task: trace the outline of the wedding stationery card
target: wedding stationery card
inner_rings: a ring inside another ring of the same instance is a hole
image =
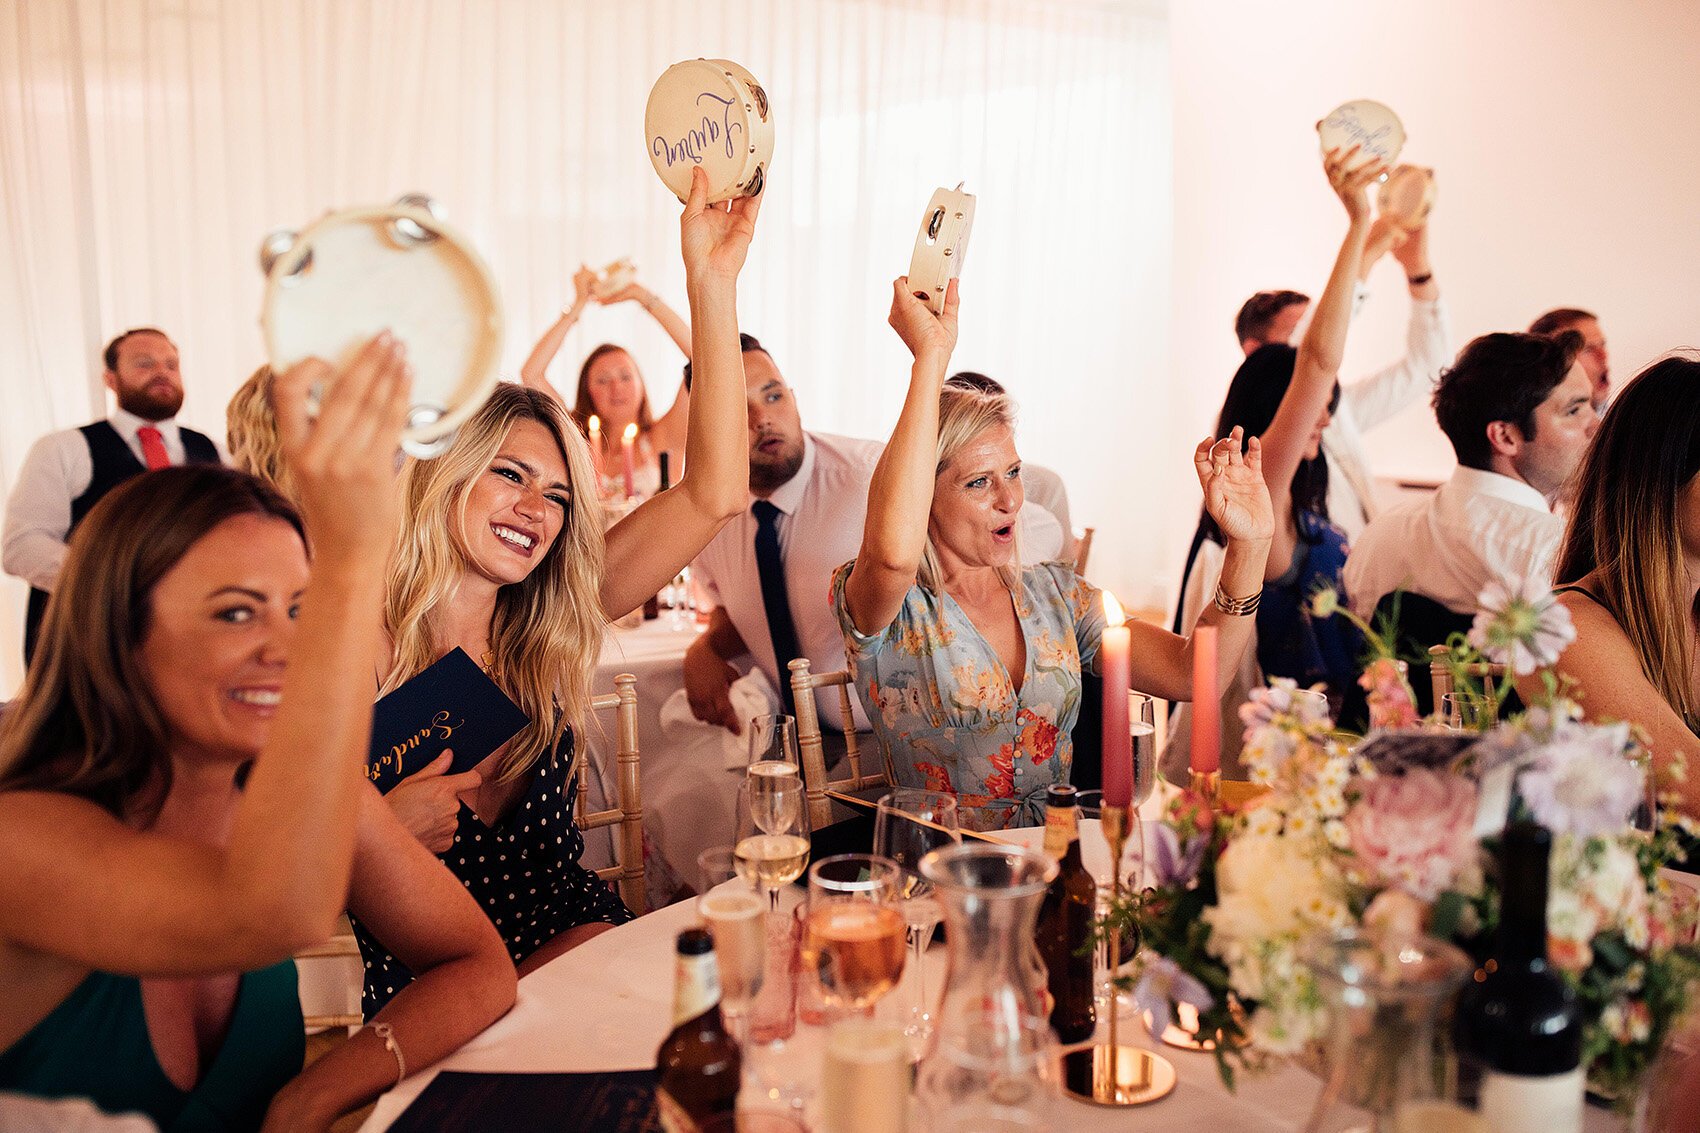
[[[423,768],[448,749],[454,753],[449,774],[471,769],[525,727],[530,718],[458,647],[375,704],[367,774],[380,791],[385,793],[403,778]]]
[[[656,1073],[652,1070],[603,1073],[487,1073],[448,1071],[440,1072],[390,1128],[393,1133],[451,1130],[479,1133],[662,1133],[655,1105]]]

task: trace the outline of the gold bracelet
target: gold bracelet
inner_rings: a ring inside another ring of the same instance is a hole
[[[1245,598],[1233,598],[1228,595],[1219,583],[1214,596],[1214,606],[1227,616],[1236,617],[1249,616],[1255,614],[1259,607],[1261,599],[1261,589]]]
[[[368,1029],[372,1031],[382,1039],[386,1048],[395,1058],[398,1070],[397,1079],[397,1085],[406,1077],[406,1062],[402,1051],[393,1033],[393,1028],[389,1023],[377,1022],[368,1025]]]

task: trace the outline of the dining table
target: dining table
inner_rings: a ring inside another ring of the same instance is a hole
[[[514,1009],[441,1063],[412,1074],[380,1098],[361,1133],[387,1130],[441,1071],[609,1073],[654,1068],[658,1046],[671,1028],[675,940],[680,930],[700,924],[695,901],[682,901],[607,931],[521,979]],[[1049,1100],[1051,1128],[1058,1133],[1157,1128],[1253,1133],[1305,1130],[1319,1089],[1319,1079],[1291,1062],[1273,1061],[1257,1072],[1242,1072],[1233,1091],[1221,1082],[1213,1054],[1164,1046],[1152,1038],[1128,1006],[1117,1019],[1122,1043],[1156,1050],[1174,1066],[1178,1085],[1168,1096],[1130,1112],[1085,1103],[1058,1092]],[[806,1084],[818,1080],[825,1028],[800,1022],[791,1038],[746,1060],[746,1077],[740,1107],[773,1108],[796,1103],[795,1095],[783,1102],[764,1083],[785,1079]],[[921,973],[910,968],[881,1006],[902,1008],[919,977],[936,999],[945,974],[948,948],[937,942],[926,952]],[[1082,858],[1088,870],[1107,882],[1110,855],[1096,820],[1081,822]],[[1625,1127],[1613,1112],[1590,1104],[1584,1125],[1588,1133],[1606,1133]],[[1001,832],[997,837],[1032,849],[1040,845],[1041,829]],[[1368,1115],[1345,1115],[1321,1127],[1335,1132],[1363,1123]],[[794,906],[804,898],[800,886],[787,886],[781,909]],[[802,1120],[813,1128],[813,1101],[802,1102]],[[575,1128],[564,1113],[560,1129]],[[1107,1024],[1101,1021],[1097,1039],[1103,1041]],[[1123,866],[1137,859],[1131,849]]]

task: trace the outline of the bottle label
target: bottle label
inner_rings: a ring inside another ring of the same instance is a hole
[[[715,956],[711,951],[698,955],[679,955],[677,959],[673,1026],[677,1026],[700,1015],[721,1000],[721,990]]]
[[[1484,1074],[1480,1093],[1479,1114],[1495,1133],[1581,1133],[1584,1097],[1584,1076],[1582,1067],[1567,1072],[1543,1076],[1520,1076],[1489,1071]]]
[[[700,1133],[701,1126],[684,1107],[677,1102],[665,1088],[657,1089],[656,1099],[657,1105],[657,1115],[664,1133]]]
[[[1059,861],[1066,855],[1069,844],[1078,838],[1078,809],[1074,807],[1048,807],[1046,814],[1043,847],[1045,854]]]

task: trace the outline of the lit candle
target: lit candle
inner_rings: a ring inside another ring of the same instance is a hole
[[[1198,625],[1193,632],[1193,696],[1191,724],[1190,765],[1192,771],[1206,774],[1218,772],[1220,765],[1221,723],[1220,696],[1217,685],[1217,630],[1215,626]]]
[[[1106,590],[1102,593],[1105,622],[1099,649],[1099,669],[1103,687],[1102,718],[1102,801],[1105,806],[1128,807],[1131,803],[1133,783],[1132,744],[1129,722],[1130,653],[1131,633],[1125,622],[1125,613],[1113,594]]]
[[[634,447],[638,430],[635,422],[625,427],[622,438],[622,470],[625,496],[629,499],[635,497],[634,476]]]

